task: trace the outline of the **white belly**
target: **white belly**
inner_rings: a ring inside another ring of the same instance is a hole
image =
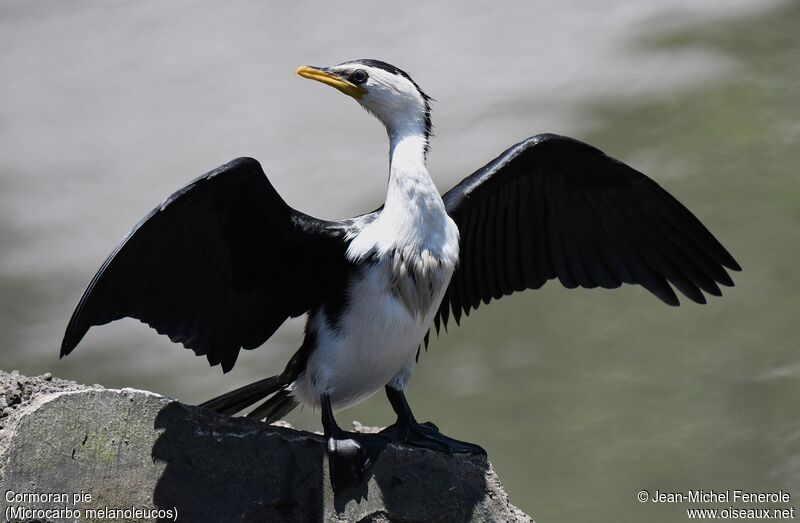
[[[338,330],[332,329],[323,313],[316,316],[308,327],[317,331],[317,347],[310,356],[306,370],[294,384],[293,393],[303,404],[317,408],[321,394],[329,394],[334,409],[341,409],[365,399],[390,383],[402,389],[412,373],[418,349],[438,308],[453,272],[452,264],[437,266],[430,282],[414,286],[429,296],[410,300],[412,304],[422,304],[424,311],[409,305],[409,282],[398,281],[396,264],[391,256],[387,256],[376,264],[365,268],[353,284],[349,293],[349,303],[339,320]]]
[[[318,311],[307,327],[316,340],[305,371],[293,385],[293,394],[305,405],[317,407],[323,394],[329,394],[333,409],[341,409],[366,398],[389,384],[402,390],[412,374],[416,354],[444,295],[458,260],[458,228],[446,211],[441,198],[422,164],[407,165],[397,161],[395,150],[385,208],[377,218],[355,234],[348,248],[347,257],[361,268],[350,283],[347,305],[341,313],[335,328],[328,323],[323,312]]]

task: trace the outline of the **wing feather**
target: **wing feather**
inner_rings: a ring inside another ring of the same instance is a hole
[[[252,349],[264,343],[287,318],[297,316],[317,306],[343,282],[349,267],[345,257],[346,243],[344,226],[336,222],[324,222],[295,211],[284,202],[269,182],[257,160],[240,158],[196,179],[172,195],[147,215],[107,258],[84,292],[67,327],[61,349],[61,356],[70,354],[92,326],[104,324],[125,317],[137,318],[173,340],[206,357],[211,365],[221,364],[224,371],[232,369],[241,348]]]
[[[739,271],[739,265],[725,248],[690,211],[650,178],[581,141],[546,133],[535,136],[510,148],[493,161],[466,178],[443,196],[447,211],[459,227],[461,238],[460,261],[436,318],[446,325],[451,312],[456,321],[480,304],[528,288],[540,288],[547,280],[558,279],[566,288],[615,288],[625,283],[641,285],[669,305],[679,305],[673,286],[694,302],[705,303],[704,293],[721,296],[719,285],[734,285],[726,269]]]

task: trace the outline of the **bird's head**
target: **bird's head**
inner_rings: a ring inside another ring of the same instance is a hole
[[[387,63],[370,59],[362,59],[347,62],[331,67],[301,66],[296,72],[301,76],[327,84],[352,97],[363,107],[378,118],[385,126],[390,136],[410,133],[424,134],[426,142],[431,133],[430,99],[405,72]]]

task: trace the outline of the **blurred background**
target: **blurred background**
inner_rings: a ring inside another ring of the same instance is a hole
[[[556,283],[482,307],[423,353],[409,393],[418,418],[434,420],[447,434],[484,445],[513,502],[540,521],[681,521],[686,505],[639,504],[638,490],[741,489],[759,491],[783,489],[800,498],[800,279],[797,260],[800,253],[800,38],[800,2],[736,0],[540,1],[493,7],[478,2],[315,5],[299,2],[278,6],[259,1],[23,2],[0,3],[0,367],[29,374],[46,372],[87,383],[144,388],[193,403],[279,371],[300,343],[302,320],[290,321],[260,349],[241,354],[236,368],[227,375],[131,319],[93,329],[71,357],[58,360],[60,338],[80,293],[117,241],[158,202],[190,179],[240,155],[259,158],[274,185],[291,205],[317,217],[334,219],[370,211],[383,201],[387,171],[387,140],[380,125],[340,92],[293,75],[299,64],[330,65],[356,58],[379,58],[403,68],[433,97],[435,134],[428,168],[443,191],[514,143],[539,132],[556,132],[585,140],[650,175],[680,199],[712,230],[745,268],[722,299],[670,309],[640,288],[566,291]],[[375,426],[392,422],[391,411],[382,394],[339,415],[344,425],[353,419]],[[288,419],[301,428],[319,430],[317,415],[299,411]]]

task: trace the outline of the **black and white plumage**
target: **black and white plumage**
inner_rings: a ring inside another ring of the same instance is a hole
[[[551,134],[537,135],[514,146],[440,197],[425,166],[431,129],[429,97],[400,69],[377,60],[357,60],[329,68],[301,67],[297,74],[326,83],[353,97],[386,126],[390,143],[390,173],[385,204],[377,211],[342,221],[322,221],[292,209],[280,198],[255,160],[241,157],[193,181],[147,215],[107,259],[83,295],[68,325],[60,354],[70,354],[90,327],[128,316],[138,318],[227,371],[232,368],[240,350],[261,346],[286,319],[308,313],[305,341],[282,373],[206,402],[207,407],[233,415],[266,398],[250,415],[271,422],[301,403],[321,409],[336,479],[364,469],[381,446],[373,437],[342,432],[333,419],[333,411],[358,402],[384,387],[399,421],[380,436],[430,448],[460,452],[482,452],[479,447],[447,438],[431,426],[416,423],[402,393],[415,367],[418,349],[433,324],[436,329],[489,301],[521,290],[538,288],[555,277],[566,287],[618,287],[623,283],[639,283],[669,305],[679,304],[671,285],[695,302],[705,303],[704,293],[720,296],[719,285],[733,285],[725,269],[739,270],[739,265],[693,214],[647,176],[577,140]]]

